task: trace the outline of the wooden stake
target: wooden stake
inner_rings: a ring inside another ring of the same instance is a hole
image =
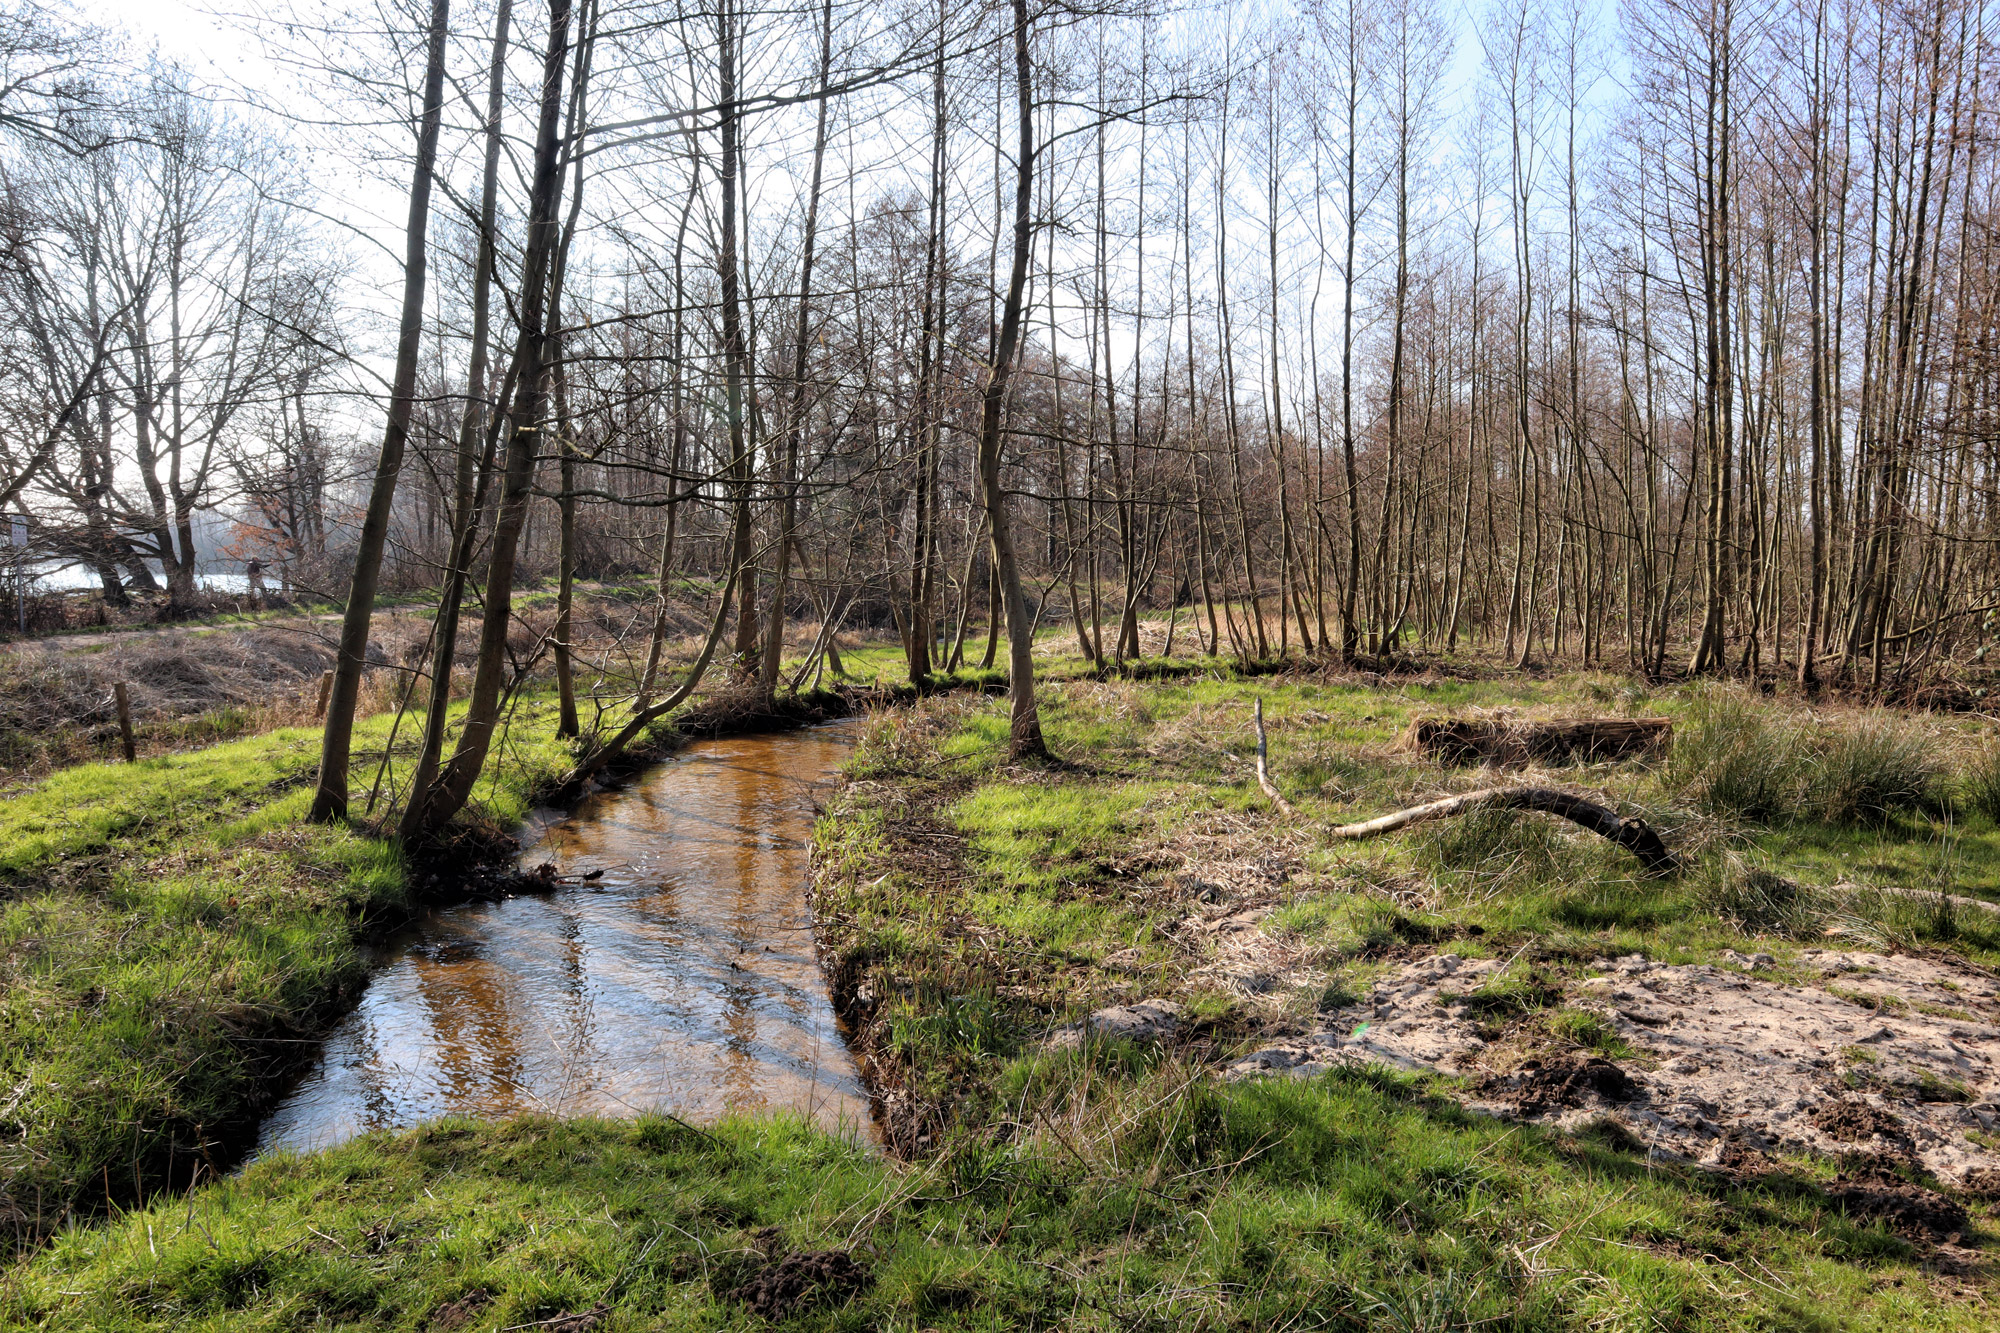
[[[136,763],[136,751],[127,684],[120,682],[113,685],[114,697],[121,737],[123,756],[126,763]]]
[[[1267,740],[1261,696],[1255,702],[1255,727],[1257,740],[1256,757],[1256,777],[1260,787],[1282,815],[1289,816],[1295,813],[1294,809],[1281,794],[1269,778],[1267,767]]]
[[[314,714],[316,720],[324,720],[327,710],[335,673],[330,669],[323,672],[320,682]]]

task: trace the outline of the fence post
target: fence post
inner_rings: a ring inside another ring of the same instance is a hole
[[[328,706],[335,673],[330,669],[324,671],[320,680],[314,715],[316,720],[324,720]]]
[[[120,682],[113,685],[114,697],[121,737],[123,756],[126,763],[136,763],[136,751],[127,684]]]

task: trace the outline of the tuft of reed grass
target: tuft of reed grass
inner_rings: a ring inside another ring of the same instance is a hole
[[[1455,873],[1492,886],[1550,883],[1569,878],[1574,869],[1572,849],[1552,820],[1507,809],[1477,809],[1462,817],[1437,823],[1419,835],[1412,849],[1416,864],[1434,874]]]
[[[1897,721],[1877,709],[1855,726],[1832,729],[1816,747],[1803,771],[1805,807],[1823,822],[1836,825],[1879,823],[1898,812],[1938,810],[1942,804],[1945,769],[1938,756],[1935,738],[1915,726]]]
[[[1748,863],[1738,854],[1726,851],[1701,863],[1695,877],[1695,899],[1698,907],[1750,934],[1769,935],[1792,939],[1810,939],[1823,935],[1833,906],[1824,893]]]
[[[1662,777],[1670,790],[1707,812],[1769,825],[1812,821],[1834,826],[1879,824],[1900,813],[1934,813],[1944,808],[1947,774],[1931,730],[1878,709],[1851,723],[1778,713],[1735,690],[1716,688],[1700,692],[1678,732]]]
[[[1766,823],[1781,822],[1795,813],[1799,783],[1808,759],[1797,733],[1733,690],[1710,689],[1700,693],[1677,731],[1664,774],[1668,787],[1708,812]]]
[[[1958,795],[1961,806],[1984,815],[2000,824],[2000,744],[1990,744],[1974,753],[1958,773]]]

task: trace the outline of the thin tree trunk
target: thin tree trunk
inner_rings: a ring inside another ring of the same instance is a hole
[[[514,356],[513,401],[498,514],[489,557],[479,654],[460,739],[450,762],[428,789],[413,793],[405,824],[418,838],[436,833],[464,806],[484,766],[500,716],[517,556],[542,445],[545,409],[546,316],[550,269],[558,238],[556,214],[561,189],[560,134],[566,48],[572,9],[572,0],[551,0],[549,37],[542,70],[541,97],[519,300],[520,335]]]
[[[361,678],[366,668],[366,648],[396,487],[413,416],[427,271],[427,236],[431,187],[440,130],[446,42],[449,34],[449,0],[433,0],[427,47],[422,119],[418,137],[408,211],[401,320],[387,425],[358,542],[356,562],[344,616],[324,729],[318,783],[309,817],[324,822],[346,817],[351,740]]]
[[[1013,365],[1018,350],[1033,232],[1032,203],[1035,146],[1027,0],[1013,0],[1013,43],[1017,97],[1018,137],[1013,225],[1013,255],[997,345],[983,394],[979,449],[980,480],[995,554],[995,564],[1008,624],[1011,709],[1010,752],[1011,758],[1048,757],[1035,696],[1032,627],[1026,610],[1006,500],[1000,477],[1003,414]]]

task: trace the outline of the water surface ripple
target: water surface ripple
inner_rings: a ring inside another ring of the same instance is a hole
[[[467,905],[426,915],[396,939],[358,1006],[328,1037],[320,1061],[271,1115],[260,1132],[258,1151],[322,1148],[371,1129],[403,1127],[448,1114],[498,1117],[523,1111],[626,1116],[657,1109],[698,1121],[733,1111],[797,1109],[833,1129],[873,1138],[864,1088],[836,1027],[815,954],[805,891],[814,791],[831,778],[851,742],[844,726],[699,742],[622,789],[597,793],[545,828],[521,860],[530,866],[552,859],[566,875],[603,874],[548,895]]]

